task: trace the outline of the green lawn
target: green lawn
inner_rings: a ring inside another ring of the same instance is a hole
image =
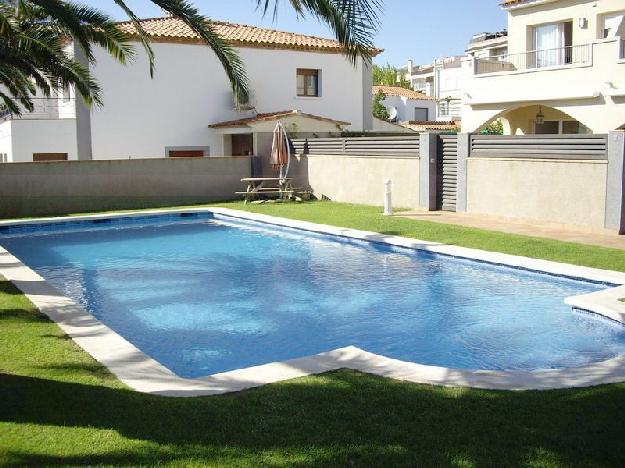
[[[6,281],[0,281],[0,465],[98,464],[121,465],[153,465],[158,463],[205,466],[415,466],[497,467],[510,466],[623,466],[625,462],[625,385],[611,385],[579,390],[539,392],[502,392],[442,388],[404,383],[349,371],[341,371],[284,382],[249,391],[217,397],[176,399],[139,394],[126,388],[71,341],[55,325],[37,313],[27,299]]]
[[[57,326],[35,311],[31,303],[10,284],[0,279],[0,465],[101,464],[112,465],[283,466],[401,466],[506,467],[625,466],[625,385],[608,385],[585,389],[538,392],[503,392],[442,388],[400,382],[350,371],[339,371],[317,376],[302,378],[231,395],[190,399],[149,396],[129,390],[65,336]],[[381,218],[377,209],[330,203],[313,203],[301,205],[253,205],[253,211],[507,252],[623,270],[625,259],[620,251],[547,241],[408,220]],[[226,204],[234,208],[243,208],[241,204]]]

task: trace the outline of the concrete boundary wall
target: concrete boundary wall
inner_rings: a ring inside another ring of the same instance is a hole
[[[290,173],[296,180],[295,185],[301,188],[310,188],[317,198],[327,198],[333,201],[382,206],[384,197],[384,181],[391,178],[393,185],[393,205],[397,207],[416,208],[419,204],[419,170],[420,161],[418,157],[412,156],[305,155],[297,155],[292,162]]]
[[[249,157],[212,157],[208,158],[170,158],[126,160],[105,160],[0,164],[0,217],[16,217],[91,211],[165,206],[170,205],[200,203],[234,198],[234,192],[241,189],[240,178],[251,176],[251,162]]]
[[[459,135],[459,153],[466,148],[466,143],[460,144],[464,140],[470,142],[466,158],[459,158],[458,177],[466,175],[466,211],[470,213],[498,216],[524,220],[529,222],[533,220],[624,233],[625,229],[625,186],[624,182],[625,134],[621,131],[614,131],[607,135],[546,135],[510,136]],[[464,168],[459,162],[466,159]]]
[[[596,229],[604,229],[605,223],[606,189],[608,166],[607,161],[559,160],[508,158],[487,158],[469,157],[467,161],[467,212],[471,213],[580,226]]]

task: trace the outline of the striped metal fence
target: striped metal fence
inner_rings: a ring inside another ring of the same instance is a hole
[[[599,134],[592,135],[525,135],[521,136],[507,135],[472,135],[470,142],[470,157],[513,157],[543,159],[582,159],[607,160],[607,135]]]
[[[293,139],[291,141],[292,147],[295,153],[309,155],[360,155],[383,156],[410,156],[419,157],[420,139],[419,135],[414,136],[367,137],[327,138]]]

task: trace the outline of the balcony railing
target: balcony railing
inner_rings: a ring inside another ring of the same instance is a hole
[[[0,122],[15,119],[55,119],[62,118],[64,113],[66,118],[74,113],[74,98],[64,100],[57,98],[51,97],[49,98],[32,98],[33,104],[33,110],[22,109],[21,115],[14,114],[4,105],[0,105]]]
[[[475,60],[475,75],[491,73],[506,72],[536,69],[587,63],[592,61],[592,44],[585,44],[551,49],[534,50],[523,53],[502,55],[493,57],[479,58]]]

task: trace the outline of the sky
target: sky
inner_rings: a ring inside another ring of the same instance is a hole
[[[418,64],[430,63],[435,57],[462,54],[473,34],[486,31],[498,31],[506,27],[506,16],[499,6],[500,0],[384,0],[384,10],[381,16],[381,27],[374,41],[377,47],[385,49],[383,53],[375,59],[375,63],[402,66],[411,58]],[[280,0],[277,21],[270,15],[263,19],[262,13],[256,10],[256,0],[190,0],[202,13],[211,18],[325,37],[333,37],[328,28],[313,18],[297,18],[286,0]],[[162,16],[162,11],[148,0],[126,0],[128,4],[139,17],[153,17]],[[81,1],[103,10],[116,19],[125,19],[123,12],[114,4],[113,0],[83,0]]]

